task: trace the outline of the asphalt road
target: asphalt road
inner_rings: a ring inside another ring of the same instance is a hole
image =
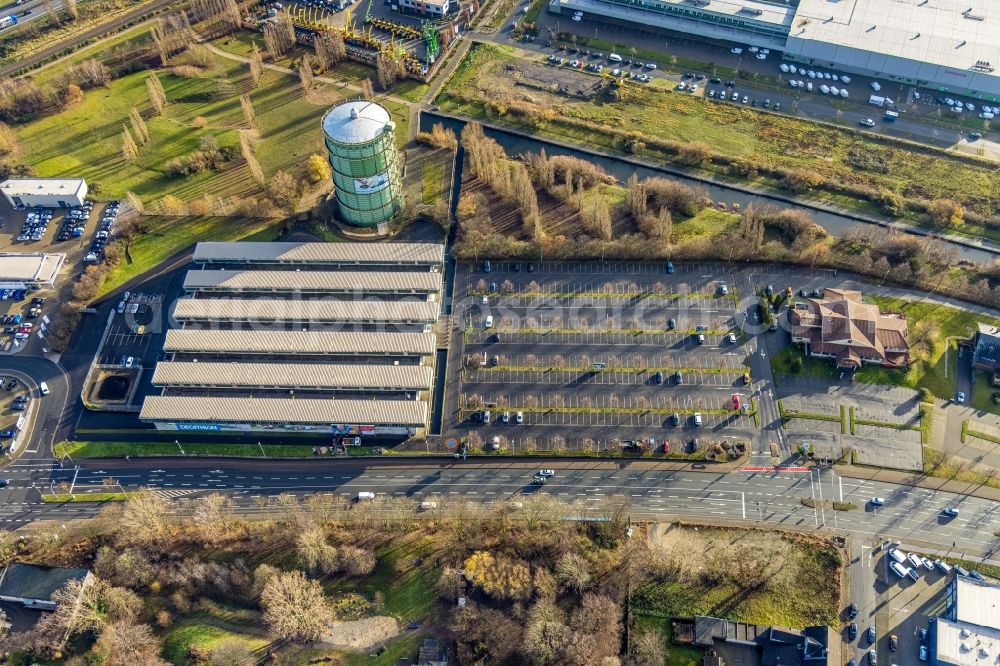
[[[100,507],[92,504],[41,504],[41,488],[48,492],[65,481],[77,495],[108,491],[108,479],[127,490],[150,486],[172,497],[205,495],[214,492],[231,493],[240,507],[254,508],[254,496],[290,493],[301,495],[322,492],[353,498],[361,491],[423,499],[432,496],[494,501],[540,492],[598,508],[612,497],[626,497],[635,515],[652,518],[699,518],[707,520],[727,520],[804,530],[837,530],[869,544],[886,537],[943,549],[956,548],[967,553],[992,553],[1000,544],[994,532],[1000,529],[1000,505],[991,501],[899,485],[841,477],[830,471],[719,474],[694,471],[675,471],[644,463],[540,461],[503,463],[470,461],[415,464],[409,461],[368,464],[353,461],[309,460],[303,461],[165,458],[134,460],[111,459],[79,461],[79,465],[38,462],[17,463],[8,468],[10,486],[0,492],[0,523],[13,527],[40,519],[66,520],[94,515]],[[853,511],[812,508],[801,504],[807,497],[856,502]],[[542,466],[557,469],[555,477],[545,486],[532,486],[531,477]],[[962,515],[948,522],[938,514],[946,506],[960,506]],[[886,497],[886,506],[875,509],[866,504],[873,495]]]

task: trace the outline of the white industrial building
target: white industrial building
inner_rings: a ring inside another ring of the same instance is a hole
[[[1000,96],[1000,28],[1000,3],[990,0],[840,0],[800,0],[784,51],[786,58],[816,66],[887,79],[937,90],[997,100]]]
[[[16,208],[24,207],[66,208],[83,205],[88,191],[87,183],[82,179],[55,179],[35,178],[33,179],[9,179],[0,184],[0,190],[11,206]]]
[[[172,317],[178,328],[168,331],[163,348],[165,360],[157,364],[151,382],[162,394],[146,396],[139,418],[161,430],[216,432],[310,432],[335,436],[409,436],[422,434],[428,423],[428,406],[434,382],[444,255],[441,244],[399,243],[219,243],[199,243],[194,258],[203,268],[189,271],[184,282],[185,297],[177,300]]]
[[[567,17],[579,11],[584,17],[631,25],[643,30],[658,28],[741,46],[754,46],[783,52],[785,59],[820,68],[874,77],[936,90],[997,101],[1000,96],[1000,4],[994,0],[580,0],[549,0],[548,10]]]
[[[53,285],[65,261],[65,254],[59,253],[0,253],[0,289],[36,289]]]
[[[754,44],[765,48],[779,49],[783,47],[792,22],[795,7],[783,2],[773,2],[765,0],[549,0],[549,11],[569,16],[578,11],[625,23],[635,23],[647,28],[657,28],[741,44]]]
[[[967,576],[957,575],[948,586],[948,607],[943,616],[933,620],[929,652],[930,662],[933,666],[986,666],[1000,662],[1000,585],[979,582]]]

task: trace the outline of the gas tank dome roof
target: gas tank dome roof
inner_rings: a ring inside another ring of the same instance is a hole
[[[379,104],[365,100],[356,100],[341,104],[331,109],[324,117],[322,122],[324,133],[335,142],[346,144],[359,144],[375,139],[383,132],[387,124],[391,124],[391,118],[389,112]]]

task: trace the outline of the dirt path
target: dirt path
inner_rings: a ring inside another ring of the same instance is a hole
[[[384,616],[378,616],[352,621],[334,622],[329,625],[329,631],[321,637],[321,641],[332,646],[359,652],[372,649],[386,642],[400,633],[400,628],[395,618]]]

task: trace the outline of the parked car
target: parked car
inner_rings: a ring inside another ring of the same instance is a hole
[[[856,622],[851,622],[848,628],[848,633],[850,640],[856,639],[858,634],[858,628]]]
[[[960,512],[959,508],[955,507],[947,507],[942,511],[942,515],[946,517],[957,517]]]
[[[872,506],[879,507],[883,506],[885,502],[884,498],[878,497],[877,496],[870,499],[870,503]]]

